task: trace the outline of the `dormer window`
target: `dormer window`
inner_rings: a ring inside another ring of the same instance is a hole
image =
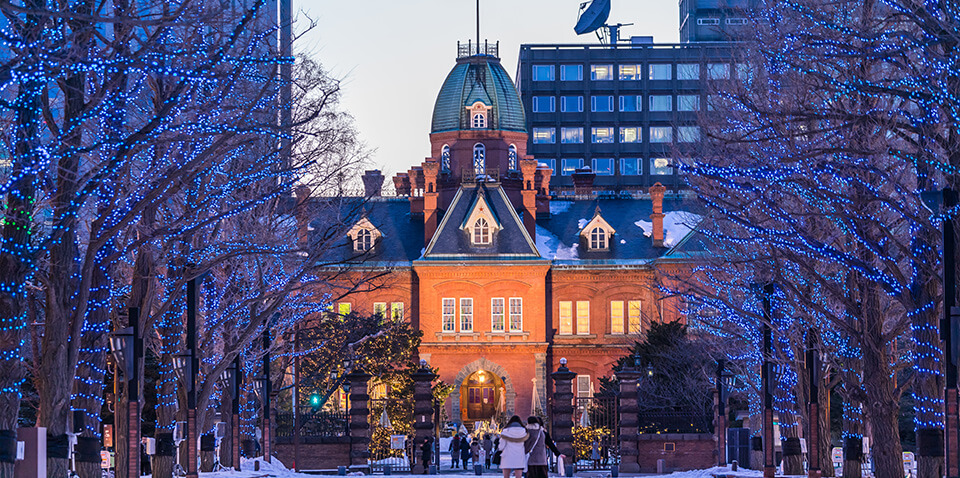
[[[486,129],[490,124],[490,119],[488,116],[491,112],[491,107],[486,105],[483,101],[476,101],[466,107],[467,111],[467,115],[466,117],[470,119],[470,126],[474,129]]]
[[[475,129],[481,129],[486,128],[486,117],[485,113],[478,112],[473,114],[472,127]]]
[[[478,143],[474,146],[473,155],[473,164],[476,175],[481,175],[485,173],[485,147],[482,143]]]
[[[357,232],[356,237],[354,241],[354,247],[355,251],[360,252],[367,251],[371,249],[373,244],[373,236],[372,232],[366,229],[362,229]]]
[[[450,171],[450,149],[449,145],[444,145],[442,149],[441,156],[441,170],[446,171]]]
[[[491,241],[491,236],[489,224],[484,218],[478,218],[473,227],[473,241],[474,245],[489,245]]]
[[[366,252],[372,250],[375,246],[377,242],[382,236],[380,232],[370,221],[367,217],[363,217],[355,223],[347,233],[348,236],[352,242],[354,252]]]
[[[616,231],[601,215],[599,206],[597,208],[593,217],[581,230],[580,233],[582,244],[586,245],[588,251],[606,251],[610,250],[612,240]]]
[[[590,234],[590,249],[598,250],[607,249],[607,237],[606,232],[603,228],[598,226],[593,229]]]
[[[514,171],[518,169],[518,156],[517,149],[515,145],[511,144],[508,151],[508,169]]]

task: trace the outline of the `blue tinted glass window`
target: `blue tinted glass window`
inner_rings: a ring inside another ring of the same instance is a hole
[[[639,175],[641,172],[640,167],[640,162],[639,158],[623,158],[620,160],[621,168],[621,175]]]
[[[533,112],[555,112],[555,97],[551,96],[533,96]]]
[[[554,81],[555,79],[554,65],[532,65],[532,73],[533,81]]]
[[[583,143],[583,127],[561,127],[561,143],[569,144]]]
[[[577,168],[582,167],[583,163],[583,158],[564,158],[561,160],[562,168],[561,175],[568,176],[573,174]]]
[[[561,65],[560,67],[561,81],[578,81],[582,80],[582,76],[583,66],[578,64],[576,65]]]
[[[650,95],[650,104],[649,111],[672,111],[672,97],[669,95]]]
[[[642,111],[642,95],[623,95],[619,97],[620,109],[621,112],[637,112]]]
[[[561,112],[583,112],[583,96],[561,96]]]
[[[614,174],[614,158],[593,158],[592,161],[592,170],[598,175],[605,176]]]
[[[669,175],[673,174],[672,160],[669,158],[651,158],[650,161],[651,166],[650,171],[650,175]]]
[[[613,112],[613,96],[591,96],[591,111],[596,112]]]

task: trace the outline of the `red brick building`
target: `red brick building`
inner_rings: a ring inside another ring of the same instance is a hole
[[[419,356],[440,369],[441,379],[457,387],[447,404],[453,421],[471,423],[499,413],[526,415],[546,404],[549,375],[565,356],[570,369],[578,373],[577,393],[584,397],[598,389],[598,377],[611,375],[611,366],[653,322],[681,319],[674,299],[660,295],[658,270],[683,271],[702,247],[689,231],[698,217],[679,213],[681,201],[657,184],[645,195],[614,196],[593,189],[593,173],[587,170],[576,173],[577,195],[560,198],[550,196],[551,169],[527,156],[524,111],[513,83],[495,54],[459,57],[437,97],[430,136],[431,152],[424,162],[392,178],[397,197],[381,197],[383,178],[378,171],[368,171],[363,178],[367,199],[343,246],[355,256],[356,272],[385,274],[376,290],[352,293],[342,300],[339,310],[382,314],[409,321],[424,333]]]

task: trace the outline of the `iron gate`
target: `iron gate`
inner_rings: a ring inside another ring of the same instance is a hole
[[[575,402],[573,435],[574,439],[574,463],[575,471],[600,469],[607,470],[613,465],[619,465],[620,460],[619,445],[619,401],[617,396],[596,396],[587,398],[577,398]]]
[[[413,438],[413,400],[390,398],[384,399],[371,399],[368,403],[369,411],[368,422],[371,428],[370,455],[369,465],[371,473],[382,473],[388,465],[393,473],[410,471],[418,458]]]

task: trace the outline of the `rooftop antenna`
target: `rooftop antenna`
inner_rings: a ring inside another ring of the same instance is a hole
[[[480,0],[476,0],[476,29],[477,49],[478,55],[480,52]]]

